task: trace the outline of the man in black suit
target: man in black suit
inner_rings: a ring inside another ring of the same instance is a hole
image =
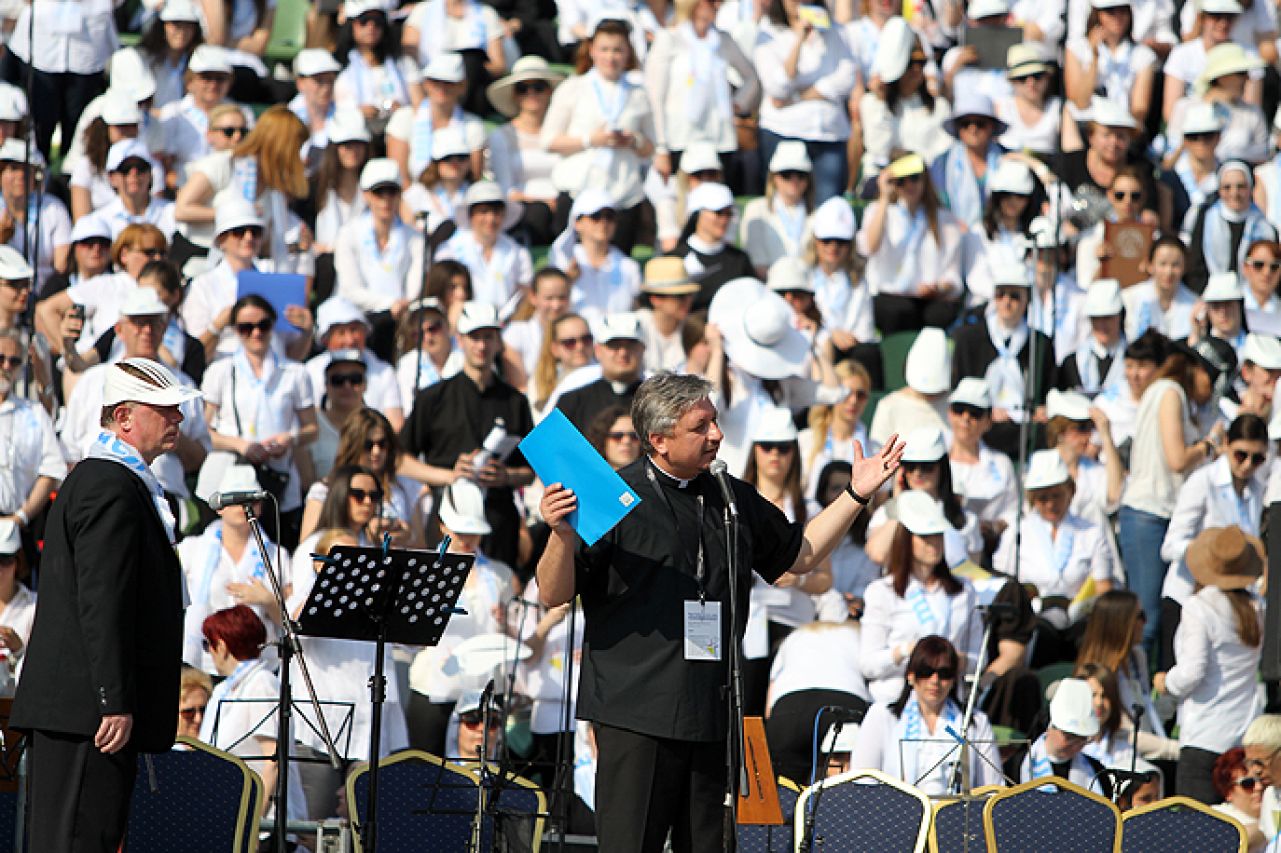
[[[174,744],[182,646],[184,597],[181,569],[173,547],[174,521],[149,465],[158,455],[174,449],[183,417],[178,405],[199,396],[156,361],[131,357],[112,366],[105,375],[101,434],[64,482],[48,518],[35,621],[10,725],[29,734],[30,759],[27,828],[30,850],[46,853],[117,851],[124,835],[139,752],[163,752]]]

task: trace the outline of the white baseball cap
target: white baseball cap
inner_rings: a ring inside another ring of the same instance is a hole
[[[786,292],[802,291],[811,293],[815,292],[809,274],[809,270],[803,262],[795,257],[785,255],[774,262],[769,268],[767,278],[767,284],[770,290],[781,293]]]
[[[16,521],[7,518],[0,520],[0,554],[9,555],[14,555],[20,552],[22,547],[20,529]]]
[[[1281,370],[1281,341],[1275,337],[1258,333],[1249,333],[1241,352],[1241,359],[1243,363],[1247,361],[1265,370]]]
[[[760,412],[756,415],[751,434],[752,443],[790,442],[797,439],[798,432],[790,409],[779,407],[770,407]]]
[[[390,185],[399,189],[401,185],[401,175],[399,167],[395,160],[388,158],[375,158],[366,162],[361,172],[360,179],[360,186],[362,190],[371,191],[379,187]]]
[[[1073,421],[1084,422],[1091,421],[1090,409],[1091,405],[1090,399],[1084,395],[1077,392],[1052,389],[1046,394],[1046,413],[1048,418],[1063,417]]]
[[[1004,160],[999,163],[997,168],[992,175],[989,184],[989,190],[994,193],[999,192],[1027,196],[1031,195],[1034,190],[1034,179],[1030,168],[1024,163],[1013,160]]]
[[[170,308],[160,299],[155,289],[149,287],[137,286],[128,292],[119,311],[122,316],[132,317],[149,316],[168,316]]]
[[[943,329],[935,327],[928,327],[921,330],[909,350],[905,365],[905,378],[908,386],[919,393],[927,395],[937,395],[948,391],[951,384],[951,358],[947,336]]]
[[[171,371],[161,363],[150,359],[134,357],[124,359],[108,367],[104,382],[102,403],[104,407],[113,406],[125,402],[136,402],[158,406],[174,406],[203,397],[201,392],[195,388],[182,385]],[[134,372],[142,374],[144,378],[137,377]]]
[[[967,377],[960,380],[956,387],[949,396],[949,403],[973,406],[980,409],[990,410],[992,406],[989,386],[985,378]]]
[[[1058,451],[1053,449],[1036,451],[1030,458],[1024,484],[1025,490],[1030,491],[1048,488],[1068,482],[1070,478],[1070,472]]]
[[[206,43],[198,46],[193,52],[189,60],[188,69],[193,73],[217,73],[231,75],[233,70],[228,53],[224,48]]]
[[[782,140],[777,146],[769,162],[769,173],[779,173],[785,171],[798,171],[808,173],[812,171],[812,162],[809,156],[804,142],[797,140]]]
[[[811,225],[813,237],[817,240],[853,240],[857,229],[853,210],[847,201],[841,196],[835,196],[819,206],[812,216]]]
[[[701,184],[688,194],[686,201],[686,208],[688,216],[704,210],[718,211],[733,207],[734,199],[732,192],[725,184],[709,182]]]
[[[162,22],[185,23],[200,23],[200,15],[194,4],[189,0],[166,0],[158,16]]]
[[[942,430],[936,425],[915,428],[907,433],[905,439],[905,447],[902,458],[903,462],[936,462],[944,458],[947,454],[947,449]]]
[[[716,146],[708,142],[699,141],[689,143],[680,158],[680,170],[688,174],[692,174],[702,171],[721,171],[723,167]]]
[[[1006,0],[971,0],[966,10],[966,16],[973,21],[989,17],[1009,14],[1012,5]]]
[[[487,535],[493,531],[485,516],[484,495],[479,486],[469,480],[459,479],[445,489],[441,499],[439,514],[440,522],[453,533],[467,535]]]
[[[457,322],[457,331],[459,335],[466,335],[486,328],[501,329],[501,324],[496,307],[488,303],[477,301],[467,301],[463,306]]]
[[[1058,682],[1056,691],[1050,705],[1050,724],[1065,733],[1087,738],[1095,737],[1099,730],[1099,722],[1094,711],[1092,690],[1086,681],[1075,678],[1065,678]]]
[[[1087,289],[1085,303],[1085,310],[1086,316],[1092,318],[1111,317],[1121,314],[1124,308],[1120,285],[1116,279],[1096,279]]]
[[[34,273],[32,268],[21,254],[15,249],[7,245],[0,245],[0,280],[7,281],[19,281],[32,278]]]
[[[632,312],[618,312],[604,316],[592,323],[592,334],[596,343],[603,344],[615,340],[630,340],[643,342],[644,338],[638,315]]]
[[[1116,128],[1125,128],[1131,130],[1137,130],[1139,125],[1127,107],[1109,99],[1095,98],[1092,102],[1087,117],[1089,121],[1102,126]]]
[[[465,67],[463,59],[460,54],[453,52],[442,52],[433,57],[422,73],[422,78],[426,80],[432,80],[449,83],[462,83],[466,78]]]
[[[1215,14],[1243,14],[1244,8],[1235,0],[1202,0],[1199,4],[1199,12]]]
[[[316,314],[317,330],[318,337],[323,341],[328,332],[335,326],[358,322],[364,325],[367,329],[372,330],[370,323],[364,313],[355,305],[344,298],[337,296],[332,296],[318,306]]]
[[[342,67],[328,50],[317,48],[308,48],[300,51],[294,59],[293,66],[295,77],[308,77],[315,76],[325,73],[338,73]]]
[[[448,157],[469,154],[471,150],[460,128],[450,125],[435,131],[432,136],[431,157],[433,161],[439,161]]]
[[[6,162],[22,164],[28,162],[28,145],[22,140],[14,136],[0,143],[0,162]],[[32,166],[45,167],[45,161],[37,146],[33,142],[29,148],[29,161]]]
[[[1189,106],[1185,113],[1181,129],[1183,135],[1198,134],[1221,133],[1226,125],[1224,118],[1214,104],[1200,101],[1196,101]]]
[[[362,142],[369,143],[372,138],[363,115],[357,110],[353,108],[337,110],[326,124],[326,134],[330,144],[338,144],[350,142]]]
[[[246,492],[253,492],[261,489],[255,470],[251,465],[233,464],[225,468],[218,483],[217,491],[221,493]]]
[[[136,138],[125,138],[114,143],[109,150],[105,166],[107,173],[116,172],[124,162],[130,159],[140,159],[151,165],[152,160],[149,150],[143,142]]]
[[[918,536],[928,536],[946,533],[953,528],[944,514],[941,502],[935,499],[925,492],[918,490],[909,490],[900,494],[895,501],[897,520],[911,533]]]
[[[72,244],[92,239],[102,239],[111,240],[111,233],[109,225],[102,219],[94,215],[83,216],[73,225],[70,239]]]

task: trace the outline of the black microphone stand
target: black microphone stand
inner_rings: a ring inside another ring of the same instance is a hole
[[[747,787],[747,771],[744,763],[743,718],[744,705],[742,679],[741,643],[738,630],[739,618],[739,574],[737,536],[739,519],[736,504],[731,500],[726,500],[723,521],[726,537],[730,603],[729,608],[730,619],[728,648],[729,656],[729,739],[726,762],[726,808],[723,838],[725,851],[735,851],[737,842],[738,793]],[[721,486],[728,489],[728,484],[721,480]]]
[[[280,611],[283,635],[276,644],[280,652],[279,700],[279,714],[275,760],[277,765],[275,827],[272,849],[278,853],[285,853],[288,849],[288,796],[293,707],[290,677],[290,662],[296,658],[308,692],[309,700],[316,715],[320,734],[328,750],[330,763],[335,771],[341,771],[341,762],[321,709],[299,639],[297,626],[289,614],[282,586],[265,545],[261,524],[251,502],[242,505],[264,564],[273,594]]]
[[[981,678],[986,666],[987,653],[997,615],[996,608],[989,606],[980,606],[979,612],[985,623],[984,632],[977,659],[974,680],[968,696],[960,730],[960,759],[954,766],[948,789],[956,795],[970,788],[969,751],[972,747],[969,738],[969,733],[977,703]]]

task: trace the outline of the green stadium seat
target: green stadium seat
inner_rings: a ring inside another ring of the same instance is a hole
[[[307,17],[310,6],[309,0],[279,0],[276,7],[272,31],[263,57],[270,63],[291,63],[294,58],[305,46],[307,27]]]
[[[891,392],[906,386],[905,367],[907,355],[918,334],[914,331],[896,333],[883,338],[880,345],[885,392]]]

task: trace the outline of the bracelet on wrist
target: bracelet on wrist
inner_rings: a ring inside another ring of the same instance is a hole
[[[868,505],[870,498],[861,495],[853,489],[852,484],[846,486],[845,491],[854,501],[860,505],[865,507]]]
[[[28,527],[30,523],[30,520],[24,509],[20,508],[13,514],[22,528]]]

